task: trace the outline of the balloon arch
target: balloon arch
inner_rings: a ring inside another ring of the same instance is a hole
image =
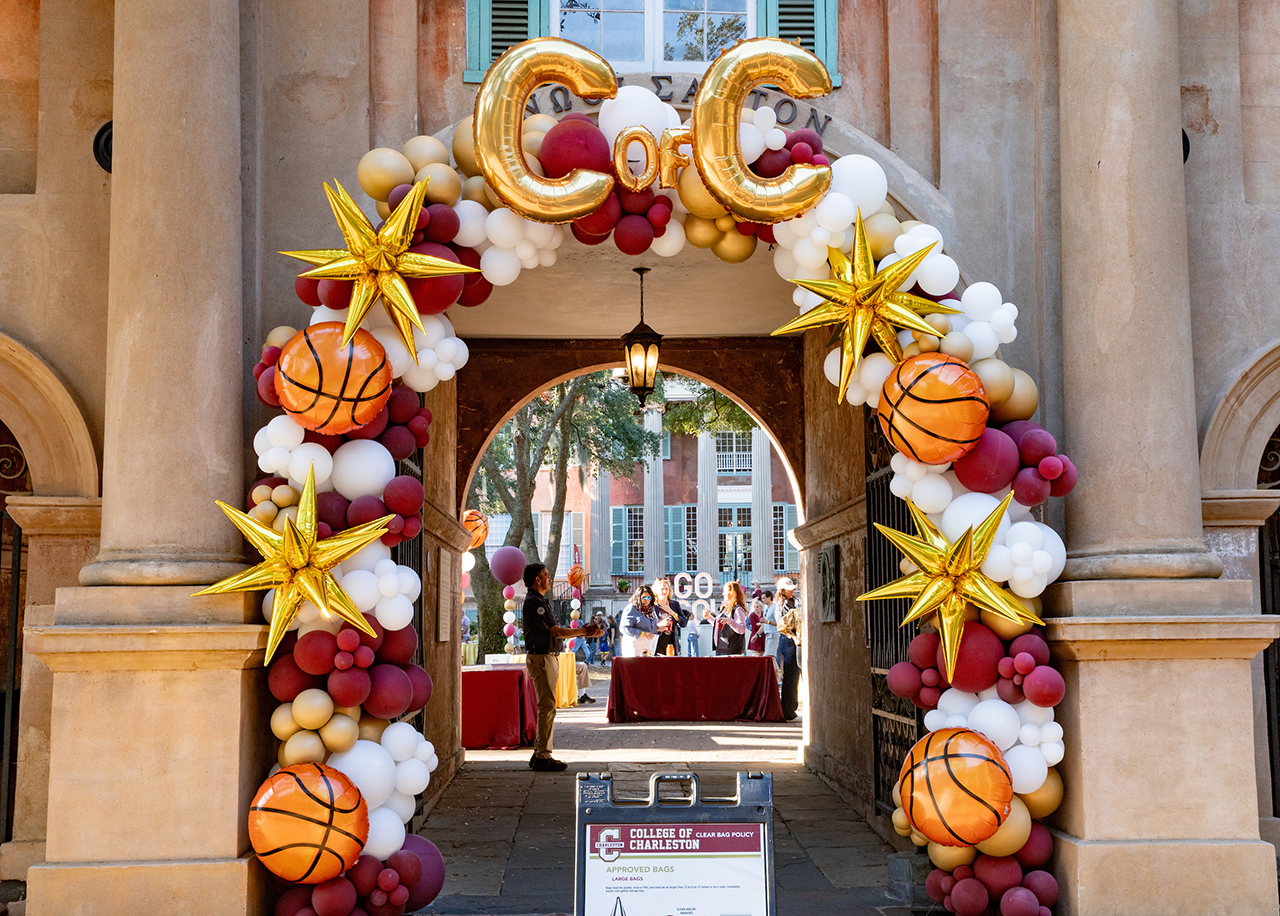
[[[410,622],[419,575],[391,560],[390,547],[422,529],[423,484],[396,472],[396,464],[426,442],[431,417],[418,396],[463,371],[470,354],[445,312],[482,306],[495,287],[515,283],[524,270],[553,269],[565,240],[669,257],[690,245],[731,264],[768,255],[780,276],[792,282],[798,315],[773,333],[831,327],[835,343],[822,366],[838,401],[870,405],[894,448],[892,493],[908,502],[916,532],[879,531],[902,551],[902,578],[859,599],[912,598],[905,623],[919,625],[908,659],[889,671],[889,688],[924,711],[925,735],[903,763],[893,824],[932,858],[929,894],[959,914],[1038,914],[1056,901],[1057,884],[1046,870],[1054,841],[1041,821],[1061,803],[1064,734],[1053,713],[1066,690],[1041,629],[1039,594],[1064,570],[1063,540],[1032,511],[1075,486],[1076,468],[1034,416],[1039,394],[1030,376],[1001,360],[1000,347],[1016,338],[1018,311],[990,282],[964,283],[945,242],[955,227],[945,200],[892,160],[858,153],[836,157],[813,129],[784,130],[770,109],[743,107],[751,88],[769,82],[796,99],[826,95],[832,83],[818,59],[790,42],[761,37],[724,50],[702,78],[688,121],[642,86],[620,86],[605,60],[561,39],[535,39],[509,49],[485,75],[474,111],[448,138],[410,137],[401,149],[373,149],[358,163],[357,182],[376,203],[376,226],[338,183],[325,188],[341,232],[342,246],[284,253],[308,264],[294,287],[310,311],[302,329],[279,327],[268,334],[253,383],[261,400],[284,411],[253,437],[263,477],[249,492],[247,511],[222,507],[265,561],[208,591],[262,591],[271,632],[269,686],[279,705],[271,719],[280,757],[249,811],[250,837],[264,865],[291,886],[277,914],[398,914],[426,904],[440,889],[444,868],[438,849],[404,830],[437,762],[431,743],[400,718],[430,700],[430,677],[410,660],[419,637]],[[524,114],[528,94],[547,81],[600,102],[595,116]],[[886,162],[924,211],[939,215],[931,225],[911,218],[889,201]],[[307,832],[318,815],[343,825],[320,839]]]

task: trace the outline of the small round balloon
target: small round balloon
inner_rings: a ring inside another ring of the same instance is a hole
[[[494,577],[505,585],[514,585],[522,579],[525,566],[528,561],[524,554],[517,546],[504,546],[497,549],[489,559],[490,570]]]
[[[463,514],[461,522],[464,528],[471,533],[470,549],[475,549],[484,543],[487,538],[489,527],[488,519],[484,514],[475,509],[468,509]]]

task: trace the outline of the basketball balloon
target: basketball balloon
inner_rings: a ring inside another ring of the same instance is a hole
[[[925,353],[910,357],[898,364],[885,381],[879,401],[878,412],[881,428],[890,444],[909,458],[925,464],[944,464],[960,458],[976,445],[982,436],[990,410],[989,403],[980,379],[966,364],[957,359],[938,353]]]
[[[369,823],[367,804],[352,781],[338,770],[317,763],[303,763],[285,767],[264,781],[252,803],[248,819],[249,837],[262,865],[289,883],[318,884],[342,874],[356,862],[368,837]]]
[[[470,549],[474,549],[484,543],[487,538],[489,526],[487,517],[475,509],[468,509],[462,515],[462,526],[472,534]]]
[[[581,564],[574,564],[569,570],[567,576],[568,584],[573,588],[580,588],[585,578],[585,571]]]
[[[323,322],[304,329],[285,344],[276,363],[275,387],[283,409],[301,426],[326,435],[341,435],[369,423],[383,408],[390,397],[392,374],[383,346],[366,330],[358,329],[346,346],[342,344],[343,323]]]
[[[931,841],[944,846],[973,846],[994,835],[1008,815],[1013,794],[1011,776],[1007,765],[997,746],[979,733],[966,728],[943,728],[918,741],[904,762],[899,783],[901,803],[912,826]]]

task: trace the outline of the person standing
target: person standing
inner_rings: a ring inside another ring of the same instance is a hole
[[[760,598],[753,598],[747,620],[746,647],[745,653],[747,656],[760,657],[764,655],[765,637],[763,626],[764,621],[762,602]]]
[[[674,597],[670,581],[663,576],[654,581],[653,588],[655,596],[655,614],[660,621],[664,618],[672,620],[670,632],[659,634],[655,654],[660,655],[680,655],[679,636],[679,628],[687,625],[690,616],[684,610],[679,600]]]
[[[778,656],[780,635],[777,626],[777,607],[772,591],[765,590],[761,599],[764,606],[762,627],[765,638],[764,655],[774,660],[777,679],[781,678],[781,662]]]
[[[745,636],[747,624],[746,598],[741,584],[736,581],[724,583],[723,600],[717,616],[713,633],[713,643],[716,655],[742,655],[745,647]]]
[[[658,637],[662,632],[669,632],[671,624],[669,617],[659,621],[654,611],[655,597],[652,589],[647,585],[642,585],[635,592],[619,623],[621,647],[620,656],[627,657],[650,656],[654,655]]]
[[[558,656],[562,649],[563,638],[598,636],[598,628],[593,624],[581,630],[558,626],[550,603],[546,597],[552,587],[552,578],[543,563],[532,563],[525,566],[523,578],[527,591],[523,607],[523,630],[526,649],[526,670],[534,684],[537,701],[537,727],[535,749],[528,765],[536,771],[564,771],[568,765],[552,758],[552,741],[557,704],[556,691],[559,674]]]
[[[799,680],[801,672],[800,661],[800,646],[802,642],[803,619],[800,607],[795,595],[796,584],[788,576],[777,580],[778,606],[779,651],[782,662],[781,704],[784,717],[788,722],[797,718]]]

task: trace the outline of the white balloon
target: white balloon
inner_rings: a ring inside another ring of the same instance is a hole
[[[309,470],[314,470],[315,480],[318,485],[330,479],[333,468],[333,459],[327,449],[317,443],[304,443],[291,450],[288,473],[290,478],[305,481]]]
[[[274,446],[261,458],[260,465],[265,464],[268,472],[287,473],[290,459],[290,450],[280,446]]]
[[[977,282],[966,288],[961,297],[961,308],[965,315],[974,321],[989,321],[994,314],[1002,306],[1002,297],[999,289],[989,282]]]
[[[740,145],[744,162],[749,163],[755,162],[765,150],[765,137],[763,132],[754,124],[742,122],[740,126]]]
[[[394,560],[387,558],[377,562],[374,567],[373,572],[380,577],[386,575],[396,572],[398,568]]]
[[[486,226],[488,211],[482,204],[471,200],[460,200],[453,208],[459,218],[460,228],[453,242],[462,247],[473,247],[486,239]]]
[[[389,807],[379,807],[369,811],[369,819],[368,838],[364,846],[363,854],[384,860],[398,851],[404,844],[406,833],[404,822],[397,811]]]
[[[663,257],[672,257],[680,252],[684,248],[686,241],[686,236],[683,224],[676,220],[670,220],[663,235],[655,238],[651,245],[651,250]]]
[[[854,203],[845,195],[831,191],[821,199],[815,209],[817,220],[820,226],[832,233],[841,232],[852,224],[856,215]]]
[[[313,623],[321,618],[319,610],[314,604],[309,601],[304,601],[301,605],[294,619],[303,625]]]
[[[824,250],[831,245],[832,239],[832,233],[824,227],[819,226],[810,233],[809,240],[814,247]]]
[[[346,751],[332,755],[327,762],[328,765],[346,774],[356,786],[371,809],[379,807],[389,798],[395,787],[396,775],[396,763],[388,751],[377,742],[361,739]],[[370,815],[372,833],[373,810]]]
[[[865,356],[860,363],[858,375],[863,386],[870,391],[879,391],[896,364],[883,353],[877,352]]]
[[[896,474],[891,478],[890,485],[890,490],[893,495],[904,500],[911,495],[914,486],[914,482],[904,474]]]
[[[394,631],[402,629],[412,623],[414,610],[413,603],[403,595],[397,594],[380,598],[375,606],[374,615],[381,625],[388,631]]]
[[[1046,781],[1048,767],[1045,756],[1040,748],[1019,745],[1010,748],[1003,753],[1012,778],[1014,794],[1025,794],[1037,791]]]
[[[507,610],[509,611],[505,611],[503,617],[504,623],[511,624],[515,623],[516,616],[513,611]]]
[[[599,107],[598,125],[611,149],[619,133],[628,126],[641,125],[658,139],[666,128],[670,126],[670,115],[667,108],[653,91],[640,85],[630,84],[619,87],[613,99],[606,99]],[[629,159],[632,153],[628,150]]]
[[[838,386],[840,381],[840,371],[842,355],[842,350],[838,347],[831,350],[824,359],[823,368],[824,375],[832,385]]]
[[[946,727],[951,728],[963,728],[967,727],[967,720],[965,716],[959,715],[953,715],[948,717],[946,723]]]
[[[265,426],[256,432],[253,441],[253,447],[256,455],[260,457],[264,455],[273,445],[269,440],[269,428]]]
[[[445,362],[452,363],[458,352],[458,339],[453,337],[447,337],[438,344],[435,349],[435,353],[439,362]]]
[[[949,688],[940,695],[937,708],[948,716],[959,715],[967,718],[972,710],[980,703],[975,694],[963,691],[956,688]]]
[[[266,438],[270,445],[288,449],[292,449],[302,444],[306,430],[295,422],[291,417],[286,415],[273,418],[266,426]]]
[[[1054,564],[1054,558],[1049,552],[1042,550],[1038,550],[1034,552],[1031,562],[1031,567],[1037,575],[1046,575],[1052,568]]]
[[[396,475],[395,461],[385,446],[375,440],[352,440],[339,447],[333,456],[332,480],[336,491],[350,501],[366,495],[381,497],[386,486]]]
[[[1013,746],[1018,739],[1021,724],[1018,712],[1007,703],[999,699],[988,699],[978,703],[968,714],[968,727],[983,734],[1003,751]]]
[[[1041,726],[1042,730],[1046,723],[1052,722],[1054,718],[1054,711],[1052,707],[1044,708],[1037,706],[1025,700],[1014,707],[1022,724],[1033,724]]]
[[[959,279],[959,269],[955,261],[946,254],[931,253],[918,268],[916,272],[917,281],[925,292],[930,295],[941,295],[954,289]]]
[[[343,568],[348,570],[348,576],[351,571],[360,570],[372,572],[377,562],[382,559],[390,557],[390,549],[379,540],[375,540],[343,561]],[[376,580],[373,586],[376,590]]]
[[[1050,721],[1040,727],[1041,742],[1058,743],[1063,742],[1063,730],[1061,725],[1055,721]]]
[[[439,380],[435,374],[433,368],[421,365],[421,353],[429,353],[433,351],[421,351],[419,355],[420,364],[407,371],[401,378],[405,385],[417,392],[426,392],[431,390],[438,384]]]
[[[526,238],[522,240],[514,246],[514,250],[517,256],[522,262],[526,262],[531,259],[535,262],[532,266],[537,267],[537,246],[530,240]],[[526,267],[531,266],[526,263]]]
[[[1000,501],[991,495],[978,493],[965,493],[956,497],[942,514],[941,531],[953,543],[958,540],[968,528],[977,526],[993,511],[998,507]],[[1010,525],[1007,516],[1001,520],[995,538],[995,543],[1002,543]]]
[[[774,238],[780,248],[789,248],[793,246],[798,237],[794,232],[792,219],[774,224]]]
[[[529,241],[537,248],[548,248],[554,240],[555,225],[527,219],[524,223],[524,230],[525,240]]]
[[[925,713],[924,720],[924,724],[927,730],[933,732],[945,727],[947,719],[947,715],[936,708]]]
[[[911,496],[912,500],[921,511],[927,513],[943,512],[951,501],[953,496],[950,484],[940,475],[928,474],[916,482],[912,489]]]
[[[1042,743],[1039,748],[1045,760],[1047,766],[1055,766],[1061,762],[1065,755],[1065,748],[1064,743],[1060,742],[1052,742]]]
[[[276,474],[274,468],[269,461],[266,454],[271,450],[268,448],[267,452],[260,456],[258,460],[258,467],[263,473],[270,474]]]
[[[936,251],[941,251],[943,241],[943,237],[940,231],[935,226],[925,223],[921,223],[910,228],[906,234],[914,238],[925,240],[926,244],[937,243]]]
[[[1012,547],[1015,543],[1022,542],[1030,546],[1033,551],[1041,549],[1044,544],[1044,535],[1037,523],[1033,522],[1020,522],[1010,526],[1006,536],[1006,543]]]
[[[928,473],[926,466],[919,462],[912,460],[908,460],[906,467],[903,473],[909,478],[914,481],[918,481],[924,478]]]
[[[524,221],[522,217],[511,210],[501,206],[487,215],[485,223],[486,236],[493,245],[500,248],[513,249],[524,237]]]
[[[415,571],[406,566],[398,566],[397,573],[400,594],[404,595],[410,602],[415,601],[421,593],[421,579]]]
[[[313,308],[309,322],[309,326],[324,322],[338,321],[344,323],[347,316],[347,309],[336,310],[322,306]]]
[[[377,570],[374,571],[378,576],[378,589],[381,596],[386,597],[400,594],[400,580],[393,561],[387,560],[393,567],[391,572],[379,574]]]
[[[381,596],[378,586],[379,580],[375,574],[369,571],[361,569],[352,569],[343,576],[340,582],[341,587],[350,597],[352,601],[362,613],[371,613]]]
[[[1065,567],[1066,555],[1065,543],[1054,529],[1037,521],[1036,525],[1043,535],[1043,542],[1042,549],[1053,556],[1053,564],[1046,574],[1048,582],[1056,581]]]
[[[895,451],[891,457],[890,462],[890,467],[895,473],[904,474],[911,460],[905,455],[900,452]]]
[[[1003,582],[1007,581],[1014,567],[1009,548],[999,544],[993,544],[980,568],[982,573],[995,582]]]
[[[396,789],[409,795],[416,795],[426,790],[430,780],[430,771],[427,767],[426,763],[412,756],[397,764]]]
[[[481,270],[483,277],[495,286],[508,286],[518,278],[521,268],[520,259],[511,248],[495,246],[485,251],[481,256]]]
[[[449,336],[453,336],[451,330],[446,325],[441,316],[429,315],[420,316],[423,324],[423,330],[413,329],[415,346],[420,351],[424,350],[434,351],[435,347],[444,339]]]
[[[797,241],[792,250],[792,255],[799,266],[811,268],[825,267],[828,255],[825,247],[820,248],[814,244],[810,238],[807,236]]]
[[[410,722],[397,722],[390,725],[384,730],[380,740],[381,746],[386,749],[396,763],[412,758],[420,743],[421,735]]]
[[[963,333],[969,338],[973,345],[973,354],[971,361],[983,359],[994,355],[999,345],[999,337],[988,322],[980,320],[973,320],[966,325]]]
[[[877,212],[885,202],[888,190],[887,177],[878,163],[868,157],[856,154],[841,157],[831,164],[832,180],[830,192],[844,195],[859,209],[865,218]]]
[[[555,249],[547,248],[540,248],[537,257],[538,266],[546,267],[554,266],[558,259],[557,253]]]
[[[992,685],[992,686],[981,691],[977,695],[979,701],[995,698],[998,698],[998,689],[996,685]]]
[[[776,127],[775,127],[764,133],[765,144],[768,149],[773,150],[780,150],[785,146],[787,138],[786,132]]]
[[[417,802],[414,797],[395,790],[382,808],[393,811],[400,817],[401,821],[407,823],[416,812]]]
[[[852,378],[846,390],[846,401],[851,405],[857,406],[866,403],[871,403],[872,408],[876,405],[870,401],[870,393],[855,379]]]
[[[436,375],[440,381],[447,381],[453,378],[456,373],[456,368],[452,363],[440,361],[434,369]]]
[[[455,371],[462,369],[469,359],[469,349],[463,340],[457,337],[453,337],[456,347],[456,353],[450,361],[454,367]]]
[[[1028,567],[1035,552],[1033,547],[1028,543],[1021,541],[1013,541],[1009,547],[1010,557],[1013,564],[1017,567]]]
[[[1039,726],[1032,724],[1026,724],[1021,727],[1019,734],[1019,742],[1028,747],[1034,747],[1040,744],[1043,739],[1043,734],[1042,730]]]
[[[435,750],[433,744],[424,737],[420,742],[419,746],[413,756],[428,763],[431,770],[435,768],[431,763],[431,758],[435,757]]]
[[[414,365],[411,353],[401,340],[398,332],[391,327],[375,329],[371,332],[383,347],[391,368],[392,376],[398,378]]]
[[[1003,307],[992,316],[989,322],[998,335],[1003,335],[1013,328],[1015,319],[1012,313]]]
[[[270,622],[272,617],[275,589],[269,589],[264,595],[261,604],[261,608],[263,616],[266,622]]]

